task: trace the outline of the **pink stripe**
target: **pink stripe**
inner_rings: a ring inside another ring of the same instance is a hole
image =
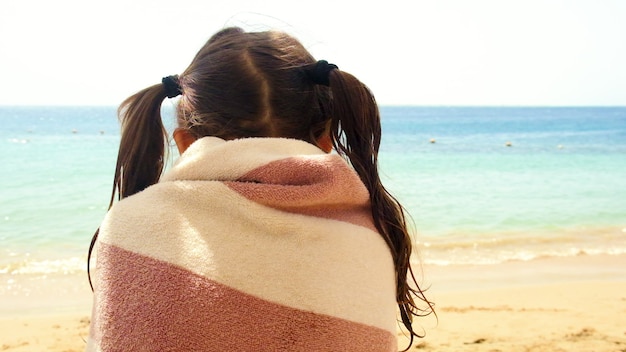
[[[100,242],[98,254],[98,280],[96,284],[96,305],[91,330],[92,337],[103,351],[256,351],[397,351],[396,337],[390,332],[378,328],[276,304],[236,290],[173,265]]]
[[[284,211],[313,216],[344,221],[375,230],[372,219],[369,204],[369,193],[354,170],[350,168],[342,158],[336,155],[326,155],[320,158],[314,158],[294,157],[278,160],[252,170],[235,182],[225,182],[225,184],[248,199],[267,206]]]

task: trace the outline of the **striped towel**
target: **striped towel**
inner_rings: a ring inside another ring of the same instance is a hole
[[[102,223],[95,254],[93,317],[87,351],[397,351],[396,330],[395,273],[389,249],[373,225],[369,207],[368,192],[353,169],[338,155],[325,153],[313,145],[298,140],[277,138],[250,138],[228,141],[212,137],[206,137],[194,142],[157,184],[114,205]]]

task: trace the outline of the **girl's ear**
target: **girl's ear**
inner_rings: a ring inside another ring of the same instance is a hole
[[[331,152],[333,148],[330,129],[331,129],[331,120],[328,120],[324,131],[321,136],[317,139],[316,143],[318,147],[327,153]]]
[[[188,131],[190,130],[180,128],[176,128],[173,133],[173,137],[178,148],[180,154],[183,154],[192,143],[196,141],[196,138]]]
[[[330,133],[324,133],[317,141],[317,143],[318,147],[327,153],[331,152],[333,147],[331,138]]]

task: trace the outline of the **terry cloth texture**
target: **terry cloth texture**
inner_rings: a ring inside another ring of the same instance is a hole
[[[271,138],[250,138],[231,141],[206,136],[193,143],[158,184],[115,204],[102,223],[95,253],[94,306],[87,351],[397,351],[396,330],[395,274],[390,251],[373,224],[367,190],[351,167],[338,155],[325,153],[313,145],[298,140]]]

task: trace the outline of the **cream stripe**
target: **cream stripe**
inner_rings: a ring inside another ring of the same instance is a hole
[[[177,265],[231,287],[277,303],[370,325],[395,332],[395,280],[392,261],[386,245],[380,235],[366,228],[343,222],[282,212],[250,201],[218,182],[198,181],[163,182],[117,204],[102,224],[100,241]],[[160,210],[153,211],[157,203]]]

